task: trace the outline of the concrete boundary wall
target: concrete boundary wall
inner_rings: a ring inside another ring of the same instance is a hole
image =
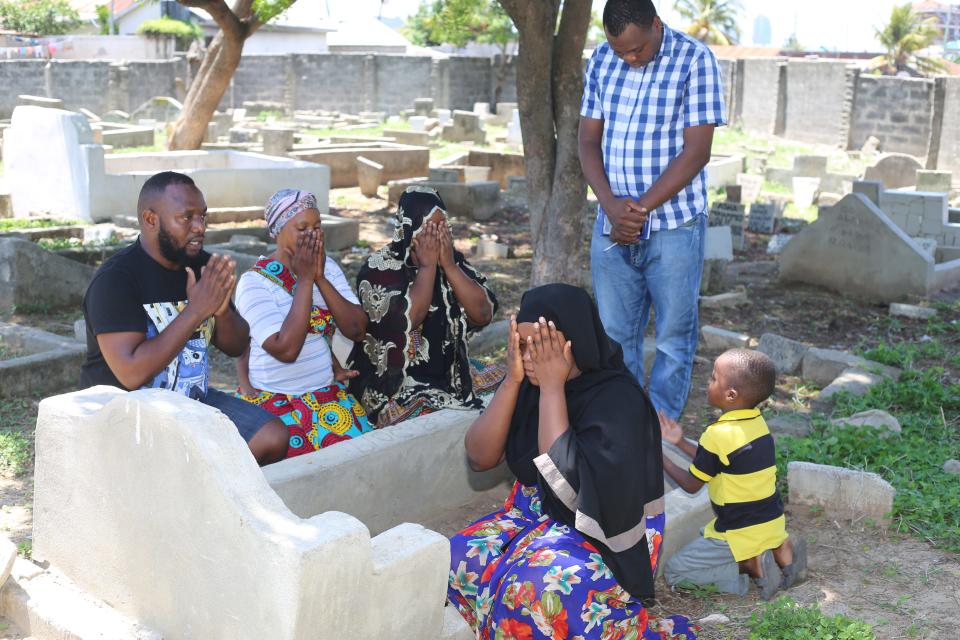
[[[836,144],[848,149],[859,149],[870,135],[878,137],[882,151],[905,153],[915,156],[929,169],[960,170],[960,77],[940,76],[933,78],[904,78],[872,75],[861,71],[853,63],[842,60],[818,60],[778,57],[739,59],[736,65],[722,65],[723,74],[732,73],[732,91],[725,90],[731,123],[752,132],[779,135],[801,142]]]
[[[310,640],[317,638],[442,638],[445,593],[449,568],[449,543],[443,536],[412,524],[399,525],[373,538],[359,520],[342,512],[327,512],[304,520],[292,514],[269,485],[228,418],[212,408],[165,390],[148,390],[126,393],[107,386],[43,399],[37,424],[33,553],[37,561],[47,561],[85,591],[169,638],[264,638]],[[330,489],[318,484],[312,488],[319,493]]]

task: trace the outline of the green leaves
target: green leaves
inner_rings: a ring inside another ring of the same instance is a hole
[[[751,632],[749,640],[769,640],[773,639],[788,640],[875,640],[875,636],[869,624],[839,614],[832,617],[825,616],[816,603],[806,608],[799,605],[789,597],[783,596],[777,600],[767,604],[759,611],[753,613],[748,624]]]
[[[262,23],[266,23],[280,14],[292,5],[295,0],[254,0],[252,7],[258,18]]]
[[[408,19],[405,28],[407,36],[416,44],[423,46],[433,46],[447,43],[460,48],[471,42],[504,45],[517,40],[517,33],[512,22],[497,0],[435,0],[431,2],[424,2],[415,14]]]
[[[191,40],[203,38],[203,32],[201,27],[197,24],[174,19],[165,16],[158,19],[144,21],[137,27],[137,34],[152,36],[171,36],[183,40]]]
[[[68,0],[0,0],[0,26],[5,29],[24,34],[37,35],[59,35],[68,33],[76,28],[80,23],[79,14],[70,4]]]

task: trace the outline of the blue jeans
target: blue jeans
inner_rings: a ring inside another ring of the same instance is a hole
[[[698,304],[706,231],[706,215],[700,214],[687,225],[671,230],[654,231],[649,240],[607,249],[612,241],[602,234],[602,223],[599,216],[594,228],[591,246],[592,281],[601,319],[608,335],[623,346],[625,365],[643,385],[644,378],[643,339],[652,306],[655,312],[656,354],[650,377],[648,392],[656,409],[675,419],[679,418],[690,390],[692,366],[698,340]]]

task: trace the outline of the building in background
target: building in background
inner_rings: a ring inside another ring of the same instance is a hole
[[[933,18],[941,32],[941,36],[935,44],[942,47],[947,51],[960,52],[960,2],[939,2],[930,0],[913,3],[913,11],[924,18]]]

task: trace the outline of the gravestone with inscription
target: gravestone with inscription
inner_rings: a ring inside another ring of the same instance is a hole
[[[745,214],[746,209],[745,205],[741,203],[725,202],[714,202],[711,207],[709,212],[708,221],[709,226],[729,226],[731,229],[732,243],[735,250],[742,250],[744,242]]]
[[[883,183],[885,188],[891,189],[914,186],[917,184],[917,172],[925,168],[914,157],[900,153],[890,153],[884,155],[875,165],[866,168],[864,178],[868,180],[877,180]]]
[[[934,275],[934,260],[926,254],[882,211],[862,194],[849,194],[830,209],[830,215],[822,216],[795,236],[780,254],[780,277],[782,281],[796,281],[819,285],[832,290],[862,298],[887,302],[901,300],[909,295],[925,296],[943,284]]]
[[[757,200],[760,196],[764,180],[763,175],[740,173],[737,177],[737,184],[741,186],[742,190],[741,196],[741,201],[749,203]]]
[[[776,232],[778,217],[777,205],[769,203],[754,202],[750,207],[749,214],[748,231],[759,233],[772,234]]]

